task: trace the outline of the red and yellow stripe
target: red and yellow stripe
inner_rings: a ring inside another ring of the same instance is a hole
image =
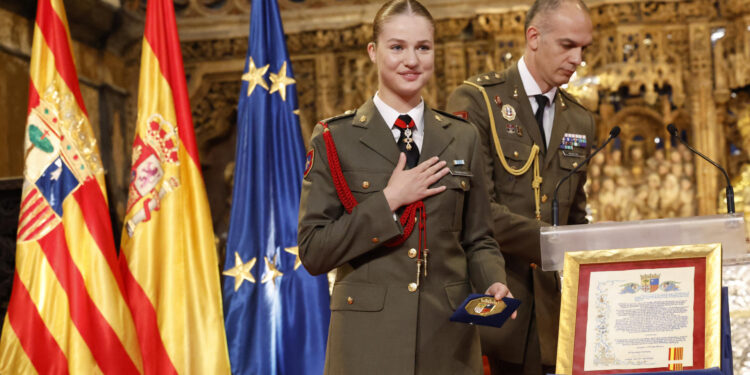
[[[683,359],[683,347],[670,347],[669,350],[669,361],[682,361]]]
[[[34,172],[44,167],[30,161],[25,167],[26,181],[20,214],[14,283],[0,343],[0,373],[88,373],[125,374],[142,373],[142,362],[133,320],[124,297],[125,286],[117,263],[105,192],[103,170],[90,164],[84,178],[62,203],[62,216],[57,216],[34,187]],[[83,120],[79,133],[67,135],[94,138],[81,94],[72,52],[67,20],[61,0],[38,0],[30,69],[29,113],[51,92],[59,98],[73,97],[72,111]],[[94,154],[98,156],[98,151],[94,145]]]
[[[161,161],[164,173],[157,191],[169,181],[178,181],[178,187],[171,189],[161,198],[155,197],[153,192],[133,204],[125,218],[126,225],[144,206],[147,200],[159,199],[158,210],[152,210],[145,220],[138,223],[132,237],[123,229],[120,259],[130,305],[137,327],[146,373],[161,374],[179,373],[222,374],[230,372],[223,319],[218,262],[215,249],[211,217],[200,169],[173,6],[173,2],[166,0],[148,1],[140,73],[136,135],[145,140],[148,136],[148,119],[156,114],[179,130],[178,164]]]

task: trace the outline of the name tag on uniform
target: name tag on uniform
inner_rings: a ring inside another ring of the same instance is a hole
[[[490,326],[497,327],[501,327],[511,315],[521,304],[521,300],[506,297],[499,301],[495,300],[494,296],[479,294],[471,294],[466,299],[456,310],[450,319],[451,321]]]
[[[449,169],[449,173],[454,176],[469,177],[473,177],[473,174],[469,171],[463,171],[451,169]]]
[[[578,152],[566,150],[563,150],[562,152],[564,156],[569,157],[573,157],[580,158],[584,157],[583,154],[578,153]]]

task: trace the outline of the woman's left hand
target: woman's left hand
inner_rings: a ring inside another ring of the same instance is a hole
[[[508,297],[513,298],[513,296],[507,286],[499,282],[495,282],[486,290],[484,294],[493,295],[495,299],[499,301],[504,297]],[[512,315],[511,314],[511,319],[515,319],[517,316],[517,311],[514,311]]]

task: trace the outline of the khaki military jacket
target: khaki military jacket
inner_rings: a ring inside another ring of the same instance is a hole
[[[451,314],[472,291],[471,283],[482,292],[494,282],[505,283],[504,262],[489,225],[489,199],[480,157],[479,137],[475,129],[465,121],[425,107],[423,148],[420,153],[420,162],[434,156],[447,161],[452,172],[436,183],[448,187],[444,192],[425,199],[427,246],[429,250],[427,277],[422,277],[417,291],[411,292],[407,286],[416,280],[415,252],[409,250],[418,248],[418,233],[416,229],[403,245],[394,248],[384,246],[385,242],[401,234],[403,228],[394,219],[383,192],[398,160],[399,151],[392,134],[370,99],[353,114],[337,117],[328,121],[341,163],[343,174],[358,204],[349,215],[336,194],[328,162],[321,124],[315,127],[311,141],[312,163],[303,181],[298,238],[301,262],[311,274],[320,274],[337,269],[331,302],[331,314],[325,370],[326,374],[480,374],[482,364],[478,331],[475,326],[449,321]]]
[[[523,361],[533,311],[535,315],[541,350],[541,362],[546,365],[555,365],[560,302],[559,281],[554,272],[542,272],[540,266],[540,226],[552,224],[551,205],[555,184],[585,159],[595,139],[593,116],[560,88],[555,98],[554,120],[548,149],[545,154],[542,138],[516,65],[501,73],[491,72],[472,77],[466,81],[482,87],[487,93],[487,99],[476,86],[464,83],[449,96],[447,110],[464,116],[479,129],[481,139],[481,150],[486,164],[484,171],[493,183],[490,193],[494,233],[506,261],[508,285],[514,296],[522,301],[516,320],[507,322],[503,327],[481,329],[484,353],[509,362],[519,363]],[[586,178],[585,165],[562,185],[558,193],[560,225],[586,223],[585,212],[586,197],[583,188]],[[491,130],[488,111],[488,101],[494,119],[502,156],[510,167],[518,169],[527,164],[533,144],[540,145],[539,170],[542,179],[540,197],[541,221],[536,220],[534,191],[532,187],[533,167],[519,177],[508,173],[500,161]],[[586,136],[586,146],[561,149],[565,135]],[[513,111],[502,109],[506,105],[512,107]]]

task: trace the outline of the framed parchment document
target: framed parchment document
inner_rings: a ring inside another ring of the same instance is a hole
[[[572,252],[565,253],[557,364],[557,374],[605,374],[700,369],[720,366],[721,284],[721,244],[716,244],[687,245]]]

